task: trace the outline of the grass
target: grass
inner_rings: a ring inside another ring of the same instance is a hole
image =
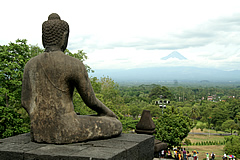
[[[191,130],[191,132],[198,133],[210,133],[208,132],[212,133],[225,134],[226,132],[221,131],[217,131],[210,129],[211,130],[207,129],[203,129],[203,131],[202,131],[199,129],[194,128],[194,129]]]
[[[215,160],[221,160],[224,153],[224,145],[201,145],[199,146],[184,146],[186,150],[190,151],[188,152],[193,152],[191,151],[195,150],[199,152],[198,157],[199,160],[204,160],[202,159],[206,158],[206,153],[207,153],[211,154],[213,151],[216,156]],[[192,143],[206,141],[224,141],[224,136],[206,135],[197,135],[189,134],[187,138],[186,136],[186,139],[189,139]],[[202,131],[199,129],[193,128],[195,129],[193,129],[195,133],[206,133],[206,131]],[[216,131],[212,132],[214,131],[212,129],[211,133],[216,133]]]
[[[190,139],[192,143],[205,141],[224,141],[224,136],[207,135],[200,135],[188,134],[187,140],[188,139]],[[199,129],[194,128],[192,131],[192,132],[197,133],[206,133],[206,131],[204,130],[202,131]],[[212,133],[211,131],[210,129],[210,133]]]
[[[186,145],[185,149],[188,150],[190,151],[188,152],[193,152],[191,151],[195,150],[199,152],[198,157],[199,160],[204,160],[202,159],[206,158],[206,153],[209,153],[211,156],[211,154],[213,151],[216,156],[215,160],[221,160],[224,153],[224,148],[223,150],[224,145],[209,145],[207,146],[189,146],[187,147]]]
[[[187,138],[185,139],[190,139],[190,140],[192,143],[206,141],[222,141],[220,142],[224,141],[224,136],[217,136],[209,135],[211,136],[207,135],[197,135],[189,134]]]

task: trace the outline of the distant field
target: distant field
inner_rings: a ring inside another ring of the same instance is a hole
[[[215,160],[221,160],[224,153],[224,148],[223,150],[224,145],[207,145],[203,146],[199,145],[201,146],[184,146],[186,150],[190,151],[191,153],[194,150],[198,151],[200,153],[198,154],[199,160],[206,158],[206,153],[212,154],[210,153],[214,152],[216,156]],[[224,136],[202,135],[197,135],[189,134],[187,138],[188,139],[193,143],[205,141],[224,141]],[[207,133],[208,130],[204,130],[202,131],[199,129],[194,129],[193,131],[196,133]],[[217,133],[215,132],[217,131],[210,130],[210,133]],[[220,133],[220,132],[216,132],[218,133]]]
[[[206,153],[207,153],[211,154],[213,151],[216,156],[215,160],[221,160],[224,153],[223,147],[225,146],[223,145],[209,145],[207,146],[191,146],[185,147],[187,151],[188,149],[191,153],[194,149],[195,150],[199,152],[198,157],[199,160],[204,160],[202,159],[206,158]]]
[[[227,132],[220,131],[217,131],[210,129],[211,130],[207,129],[203,129],[203,131],[202,131],[199,129],[197,129],[195,128],[191,130],[191,132],[198,133],[210,133],[208,132],[213,133],[223,134]],[[197,122],[200,123],[202,122]]]
[[[187,138],[188,140],[189,138],[192,143],[206,141],[224,141],[224,136],[216,136],[210,135],[212,136],[204,135],[199,135],[189,134]]]
[[[187,138],[188,139],[190,139],[192,143],[194,142],[209,141],[222,141],[224,140],[224,136],[214,136],[210,134],[211,135],[199,135],[189,134]],[[202,131],[199,129],[194,128],[194,129],[191,130],[191,132],[198,133],[209,133],[210,130],[210,133],[217,133],[221,134],[222,133],[226,133],[224,132],[216,132],[215,130],[211,130],[205,129]]]

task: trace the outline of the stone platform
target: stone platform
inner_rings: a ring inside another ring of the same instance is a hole
[[[3,160],[152,160],[154,157],[154,137],[150,135],[140,134],[121,134],[121,136],[114,138],[102,140],[91,141],[79,143],[67,144],[63,145],[47,144],[31,142],[30,139],[30,135],[31,134],[27,133],[16,136],[3,139],[0,139],[0,159]]]

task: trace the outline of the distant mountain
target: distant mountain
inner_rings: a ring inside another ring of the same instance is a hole
[[[112,69],[100,70],[95,70],[95,72],[91,74],[91,76],[95,76],[99,78],[104,76],[108,76],[112,78],[117,82],[124,81],[171,81],[175,80],[184,81],[196,81],[200,82],[204,80],[204,81],[219,82],[230,82],[228,81],[237,82],[235,81],[240,82],[240,70],[230,71],[224,71],[216,69],[210,68],[185,67],[158,67],[154,68],[145,68],[129,69],[127,70],[121,69],[116,70]]]
[[[160,59],[165,60],[166,60],[170,58],[176,58],[180,60],[184,60],[188,59],[186,58],[179,53],[180,52],[174,51],[173,52],[169,54],[169,55],[162,58]]]

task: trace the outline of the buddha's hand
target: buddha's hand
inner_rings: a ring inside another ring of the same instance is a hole
[[[110,110],[108,112],[102,113],[97,114],[100,116],[104,116],[113,117],[118,119],[117,115],[113,112]]]

